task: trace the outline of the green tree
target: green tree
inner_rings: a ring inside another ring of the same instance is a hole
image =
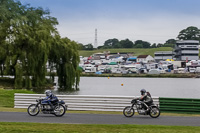
[[[78,43],[78,48],[79,50],[83,50],[84,49],[84,45],[82,43]]]
[[[114,38],[113,39],[109,39],[104,42],[104,46],[114,48],[120,48],[121,47],[118,39]]]
[[[175,39],[168,39],[165,43],[165,45],[164,43],[162,47],[172,47],[173,49],[174,45],[175,47],[176,41]]]
[[[122,47],[123,48],[132,48],[133,46],[133,42],[128,39],[124,39],[126,40],[122,40],[121,39],[120,44]]]
[[[18,62],[22,63],[20,64],[21,68],[17,67],[19,72],[20,70],[19,69],[23,69],[23,73],[25,77],[25,81],[30,81],[31,75],[32,77],[33,86],[38,87],[42,86],[45,82],[46,68],[46,63],[48,59],[48,56],[52,39],[52,34],[56,34],[56,30],[55,25],[58,23],[56,19],[52,17],[48,16],[50,11],[46,11],[41,8],[35,8],[27,6],[22,6],[18,12],[19,16],[10,20],[11,25],[9,28],[9,32],[10,30],[9,36],[12,40],[9,44],[9,49],[13,51],[8,54],[8,55],[12,62],[10,65],[10,68],[13,69],[15,78],[16,79],[23,78],[16,71],[16,67],[14,66],[18,65]],[[24,83],[26,84],[26,88],[31,88],[30,84]],[[19,80],[17,81],[21,81],[23,80]]]
[[[156,48],[156,46],[157,48],[156,43],[153,43],[151,46],[151,48]]]
[[[169,39],[164,43],[167,44],[176,44],[176,40],[174,39]]]
[[[86,44],[88,45],[84,45],[84,50],[93,50],[93,45],[91,44]]]
[[[104,46],[98,46],[97,49],[104,49]]]
[[[78,85],[80,80],[80,71],[78,68],[79,59],[78,46],[79,45],[72,41],[71,41],[67,38],[65,38],[61,39],[60,36],[56,36],[52,45],[52,48],[49,57],[49,62],[52,62],[56,64],[56,68],[59,79],[58,80],[60,88],[60,90],[69,90],[78,89]]]
[[[28,5],[22,5],[19,1],[15,2],[14,0],[0,0],[0,12],[1,10],[0,19],[0,51],[2,51],[0,58],[0,63],[6,64],[7,74],[14,75],[15,79],[15,88],[22,88],[23,84],[22,82],[25,81],[25,87],[28,88],[35,87],[39,87],[43,85],[46,81],[45,77],[46,75],[46,64],[48,60],[52,60],[52,56],[55,56],[54,64],[60,61],[64,62],[63,69],[63,73],[58,73],[59,79],[60,78],[63,78],[63,74],[68,76],[66,83],[60,82],[62,87],[71,89],[74,82],[77,87],[79,81],[79,77],[78,72],[76,68],[79,60],[78,51],[77,53],[78,46],[75,42],[71,42],[68,40],[60,38],[56,28],[56,26],[58,23],[56,18],[50,16],[50,12],[41,8],[35,8]],[[50,53],[52,49],[57,50],[54,54]],[[53,47],[56,42],[59,48]],[[64,51],[65,55],[61,55],[60,51]],[[58,67],[57,67],[58,71],[62,70]],[[67,57],[67,61],[63,60]],[[57,66],[61,65],[57,63]],[[65,57],[62,56],[69,56]]]
[[[143,48],[143,45],[141,44],[138,44],[134,45],[134,48]]]
[[[9,34],[10,32],[11,22],[15,20],[12,19],[17,16],[19,16],[16,11],[18,11],[18,8],[22,7],[20,6],[22,5],[18,2],[14,2],[13,0],[0,0],[0,66],[1,76],[3,76],[3,71],[5,68],[6,58],[9,52],[9,46],[7,45],[10,40],[11,43],[12,38],[10,38]]]
[[[191,26],[187,28],[182,30],[181,32],[180,30],[178,37],[177,38],[181,40],[200,40],[200,31],[197,27]]]
[[[136,42],[135,40],[134,47],[136,47],[140,46],[140,48],[142,44],[142,48],[150,48],[151,44],[148,42],[140,40],[137,40]]]
[[[163,44],[159,43],[158,42],[157,47],[163,47]]]

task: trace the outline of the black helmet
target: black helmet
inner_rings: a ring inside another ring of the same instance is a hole
[[[146,91],[145,89],[141,89],[140,91],[142,96],[143,95],[147,92]]]

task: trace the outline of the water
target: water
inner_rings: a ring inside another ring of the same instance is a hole
[[[80,84],[79,89],[80,87],[80,90],[75,92],[68,93],[64,93],[64,94],[85,95],[108,95],[129,96],[136,96],[140,95],[140,90],[144,88],[145,89],[150,92],[152,96],[165,97],[186,98],[200,98],[200,79],[196,78],[135,78],[109,77],[111,78],[103,77],[81,77]]]

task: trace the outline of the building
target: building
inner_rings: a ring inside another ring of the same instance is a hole
[[[154,53],[154,58],[156,62],[158,62],[162,60],[173,59],[173,52],[171,51],[158,51]]]
[[[137,62],[144,62],[142,63],[154,62],[155,61],[153,57],[149,55],[139,55],[137,58]]]
[[[176,44],[174,50],[174,58],[177,60],[183,61],[194,60],[198,60],[199,58],[199,41],[193,40],[178,40],[180,41],[176,41]]]

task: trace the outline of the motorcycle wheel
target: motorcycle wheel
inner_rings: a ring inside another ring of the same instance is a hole
[[[54,115],[58,117],[60,117],[64,115],[66,111],[66,108],[62,105],[56,105],[54,109]]]
[[[160,109],[157,107],[152,107],[149,112],[149,114],[152,118],[156,118],[160,116]]]
[[[132,117],[133,116],[135,112],[133,108],[134,107],[128,106],[124,108],[123,112],[124,116],[128,117]]]
[[[40,111],[38,106],[37,108],[36,105],[37,104],[32,104],[28,107],[27,111],[30,116],[36,116],[39,112]]]

